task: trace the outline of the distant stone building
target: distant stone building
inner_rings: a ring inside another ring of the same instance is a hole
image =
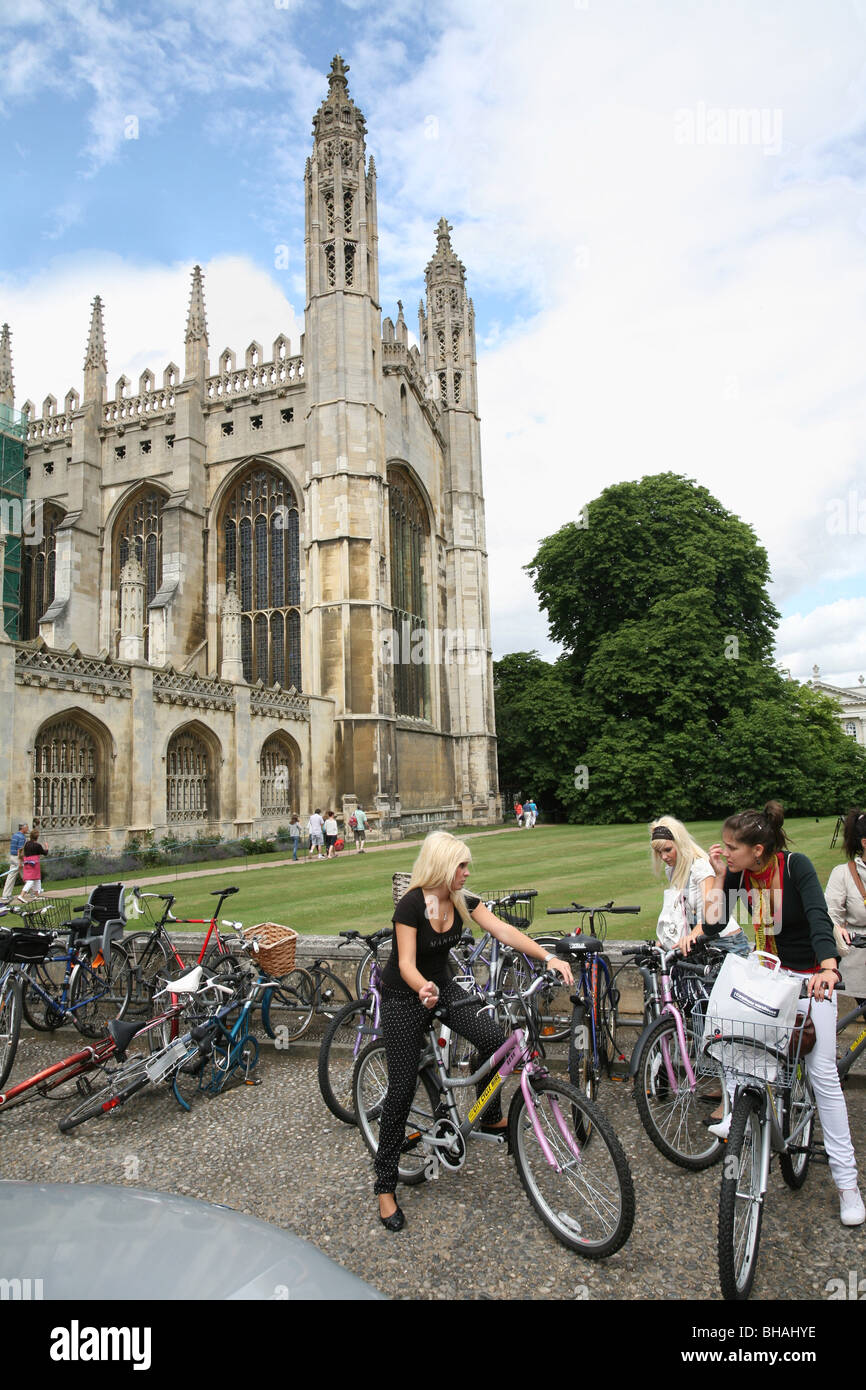
[[[862,674],[856,687],[837,687],[820,680],[819,666],[815,665],[812,669],[812,678],[809,684],[816,690],[834,700],[838,706],[838,718],[844,732],[862,746],[866,746],[866,683]]]
[[[193,269],[183,363],[109,386],[101,300],[93,300],[82,391],[25,405],[27,496],[41,505],[41,539],[22,546],[18,640],[0,640],[0,788],[7,823],[38,815],[46,840],[119,843],[129,834],[264,833],[319,806],[349,813],[357,798],[388,829],[494,820],[498,810],[487,565],[478,417],[473,306],[445,219],[440,220],[419,315],[419,347],[410,347],[403,311],[382,320],[379,301],[376,171],[365,151],[365,120],[349,95],[344,62],[336,56],[314,126],[313,151],[306,165],[306,312],[299,353],[281,333],[268,352],[255,341],[241,355],[226,347],[211,372],[202,271]],[[0,406],[15,417],[9,330],[0,342]]]

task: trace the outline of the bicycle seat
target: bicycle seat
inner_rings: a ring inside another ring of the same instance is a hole
[[[168,993],[177,995],[185,993],[192,994],[197,992],[200,986],[203,973],[203,966],[196,966],[191,971],[175,980],[169,981],[154,997]]]
[[[574,935],[565,937],[556,943],[554,950],[556,955],[564,957],[599,952],[603,949],[603,942],[599,939],[592,936]]]
[[[130,1022],[111,1020],[106,1027],[117,1048],[117,1054],[120,1060],[123,1060],[124,1055],[132,1040],[144,1025],[141,1020]]]

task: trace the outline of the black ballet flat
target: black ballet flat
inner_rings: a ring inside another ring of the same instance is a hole
[[[388,1217],[379,1216],[380,1221],[387,1231],[393,1232],[397,1232],[404,1228],[405,1221],[405,1217],[401,1208],[397,1205],[395,1211]]]

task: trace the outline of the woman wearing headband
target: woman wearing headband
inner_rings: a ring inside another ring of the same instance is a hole
[[[748,895],[758,948],[777,956],[786,971],[805,978],[817,1041],[804,1060],[815,1096],[831,1173],[840,1195],[840,1219],[845,1226],[859,1225],[866,1221],[866,1211],[859,1192],[856,1159],[850,1135],[847,1111],[836,1068],[836,1001],[834,992],[840,978],[832,923],[814,867],[805,855],[789,852],[783,828],[784,814],[779,802],[768,802],[762,811],[750,810],[728,818],[723,825],[723,843],[711,846],[709,853],[715,876],[715,887],[708,900],[705,934],[710,937],[729,919],[724,907],[744,889]],[[720,1124],[709,1128],[721,1138],[727,1138],[731,1111]]]
[[[655,873],[663,865],[670,887],[665,894],[665,904],[656,930],[660,941],[670,949],[679,944],[685,951],[702,934],[708,895],[715,882],[715,875],[707,853],[692,838],[682,822],[670,816],[663,816],[651,825],[651,848]],[[735,924],[726,928],[716,940],[724,949],[744,955],[749,953],[749,943],[742,929]]]

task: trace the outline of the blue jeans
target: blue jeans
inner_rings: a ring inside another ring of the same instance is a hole
[[[728,952],[733,952],[744,957],[750,954],[751,948],[744,932],[741,929],[738,933],[727,936],[718,936],[711,938],[713,944]]]

